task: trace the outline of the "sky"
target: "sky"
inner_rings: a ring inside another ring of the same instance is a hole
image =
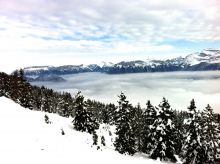
[[[209,48],[220,48],[220,0],[0,0],[0,71],[10,72],[16,68],[37,65],[54,65],[77,64],[87,64],[98,63],[102,61],[118,62],[122,60],[145,60],[149,58],[164,59],[182,56]]]

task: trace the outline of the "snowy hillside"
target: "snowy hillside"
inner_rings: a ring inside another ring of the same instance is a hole
[[[92,138],[90,134],[74,131],[71,123],[72,119],[70,118],[64,118],[54,114],[47,114],[52,124],[45,124],[45,113],[41,112],[33,111],[24,108],[10,100],[4,97],[0,97],[0,127],[1,131],[0,140],[0,150],[1,154],[0,163],[5,164],[12,164],[16,163],[29,164],[39,164],[44,163],[59,164],[72,164],[77,162],[82,164],[85,163],[115,163],[124,163],[153,164],[162,163],[147,158],[142,155],[138,154],[132,157],[130,156],[122,155],[113,150],[110,145],[106,144],[108,148],[104,147],[96,151],[96,147],[92,147]],[[65,132],[65,136],[61,134],[61,128]]]

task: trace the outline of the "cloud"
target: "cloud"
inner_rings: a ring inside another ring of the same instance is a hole
[[[117,95],[119,95],[122,90],[125,94],[133,105],[137,105],[139,101],[143,107],[145,107],[147,100],[151,100],[152,104],[157,106],[164,96],[168,99],[173,109],[186,110],[190,103],[191,99],[195,98],[196,104],[198,110],[203,110],[208,103],[212,106],[215,112],[220,112],[220,102],[218,101],[220,94],[220,89],[219,85],[220,79],[220,72],[174,72],[170,73],[149,73],[143,74],[143,73],[132,75],[134,74],[115,75],[111,75],[99,73],[90,73],[69,75],[63,76],[67,81],[58,85],[54,85],[54,83],[49,83],[45,82],[43,83],[39,82],[34,84],[40,85],[44,85],[51,88],[61,91],[67,91],[71,93],[77,93],[78,90],[81,90],[83,94],[86,98],[90,98],[98,100],[107,103],[117,103],[118,98]]]
[[[0,52],[10,54],[28,54],[37,53],[41,54],[56,53],[64,54],[72,52],[72,56],[79,54],[91,54],[96,56],[102,54],[109,58],[113,55],[117,54],[121,56],[128,54],[133,58],[132,53],[136,55],[140,59],[153,54],[160,57],[168,57],[164,54],[178,54],[189,52],[189,49],[185,49],[171,44],[167,40],[179,41],[182,40],[192,42],[211,41],[220,42],[220,18],[219,7],[220,5],[218,0],[211,0],[207,1],[201,0],[188,1],[182,0],[147,0],[140,0],[136,1],[130,0],[112,0],[110,1],[102,0],[22,0],[18,1],[14,0],[1,0],[0,3]],[[51,61],[47,61],[52,64]]]

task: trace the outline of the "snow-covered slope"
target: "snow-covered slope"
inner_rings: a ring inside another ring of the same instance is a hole
[[[111,67],[115,64],[111,62],[103,62],[105,61],[102,62],[97,64],[98,66],[102,68],[103,67]]]
[[[220,63],[220,50],[208,49],[207,50],[203,50],[203,51],[188,55],[185,59],[185,63],[190,65],[194,65],[198,64],[202,62],[211,63]]]
[[[103,150],[96,150],[96,147],[92,147],[92,139],[91,135],[73,130],[70,118],[63,118],[54,114],[47,114],[52,124],[46,124],[44,120],[45,113],[41,112],[33,111],[24,108],[10,100],[4,97],[0,97],[0,131],[1,129],[0,138],[0,164],[12,164],[16,163],[27,164],[39,164],[48,163],[55,164],[92,163],[101,164],[106,163],[123,164],[121,163],[131,164],[135,163],[142,164],[156,164],[161,162],[148,159],[142,155],[138,154],[132,157],[120,154],[110,148],[100,148]],[[61,135],[61,129],[64,129],[65,135]]]

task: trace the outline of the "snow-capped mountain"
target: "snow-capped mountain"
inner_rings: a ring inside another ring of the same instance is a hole
[[[220,50],[208,49],[209,50],[205,50],[199,53],[189,54],[191,55],[186,56],[185,61],[187,63],[190,65],[194,65],[198,64],[202,62],[209,63],[220,63]]]
[[[55,67],[51,66],[40,66],[28,67],[24,68],[25,76],[31,76],[54,75],[60,75],[77,73],[88,72],[99,72],[115,74],[120,73],[125,73],[148,72],[156,72],[179,71],[191,71],[214,70],[220,70],[220,50],[212,49],[207,49],[200,52],[190,54],[185,57],[179,57],[171,59],[163,60],[159,60],[149,59],[145,61],[138,60],[132,61],[122,61],[115,64],[111,63],[103,62],[99,64],[81,65],[67,65]]]
[[[96,64],[100,67],[110,67],[114,65],[114,63],[110,62],[103,62],[105,61],[102,62],[98,64]]]

